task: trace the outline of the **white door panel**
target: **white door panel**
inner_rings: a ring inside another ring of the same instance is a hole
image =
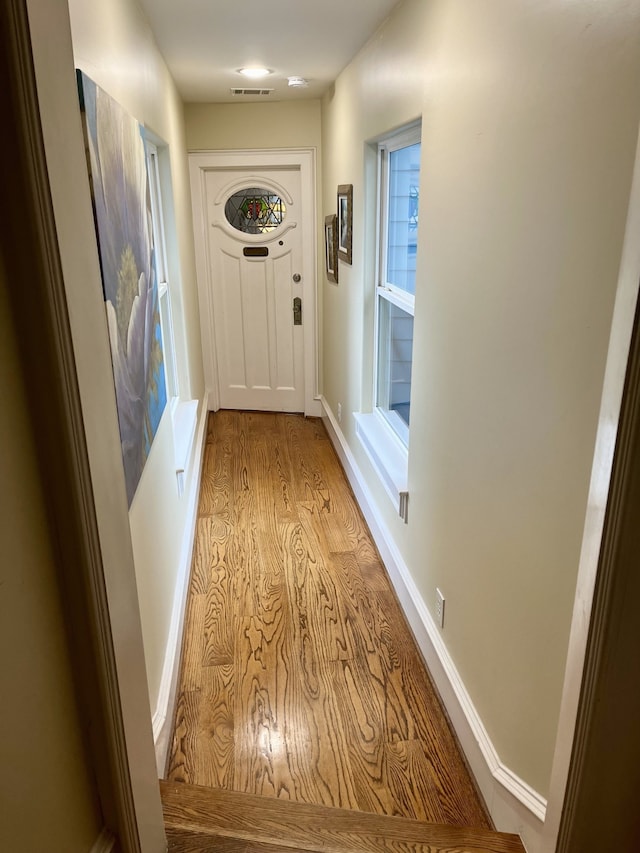
[[[304,325],[293,324],[293,299],[302,296],[302,282],[294,282],[294,275],[301,269],[300,174],[298,169],[266,170],[261,174],[227,170],[210,170],[206,176],[206,206],[208,217],[208,243],[211,297],[220,403],[222,408],[238,408],[277,411],[304,411]],[[224,217],[227,198],[241,186],[245,180],[245,186],[261,186],[285,194],[286,211],[281,225],[266,233],[244,233],[231,226]],[[249,252],[266,249],[267,256],[245,256],[245,247]]]

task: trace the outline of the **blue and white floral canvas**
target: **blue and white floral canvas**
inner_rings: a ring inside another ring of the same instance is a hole
[[[84,119],[97,234],[111,350],[127,496],[130,507],[166,403],[166,392],[149,189],[142,130],[137,121],[83,73],[78,72],[79,91]]]

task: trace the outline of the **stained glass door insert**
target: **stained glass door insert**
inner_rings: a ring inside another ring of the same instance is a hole
[[[235,192],[227,201],[225,207],[225,217],[232,227],[244,233],[251,234],[269,233],[277,228],[283,223],[286,213],[286,206],[284,201],[272,191],[266,188],[250,187]]]

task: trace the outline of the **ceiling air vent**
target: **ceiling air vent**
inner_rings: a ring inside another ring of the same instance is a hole
[[[241,95],[248,96],[254,96],[269,95],[275,90],[272,88],[231,88],[231,94],[235,96]]]

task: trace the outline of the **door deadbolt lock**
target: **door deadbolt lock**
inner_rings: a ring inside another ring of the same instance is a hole
[[[302,325],[302,303],[300,297],[295,297],[293,300],[293,319],[294,325]]]
[[[293,276],[293,280],[295,283],[299,283],[301,280],[301,276],[299,273],[295,273]]]

